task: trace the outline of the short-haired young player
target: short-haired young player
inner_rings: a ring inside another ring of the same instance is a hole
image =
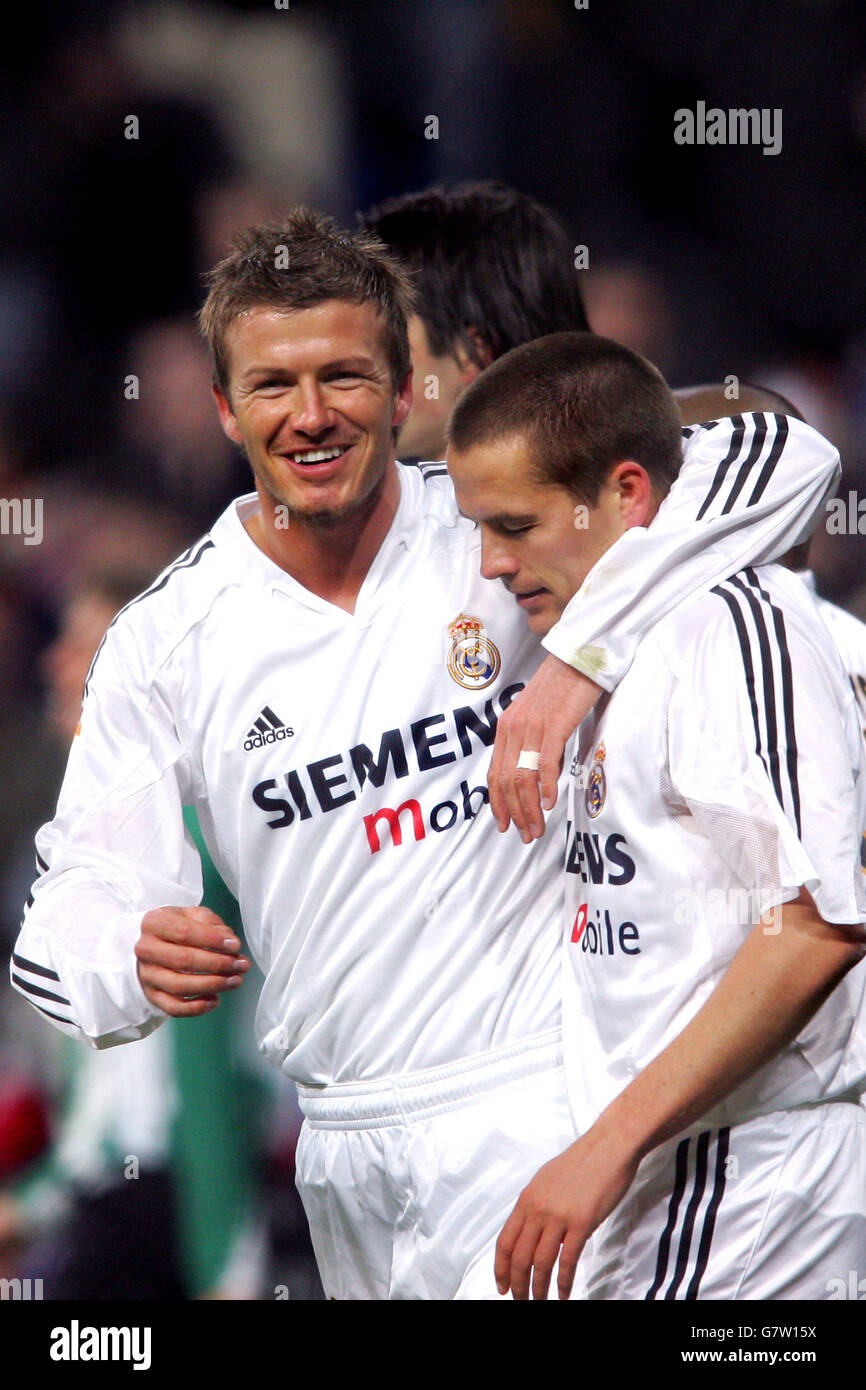
[[[866,901],[859,843],[866,816],[866,771],[853,694],[823,623],[798,578],[778,566],[746,567],[672,612],[642,637],[627,675],[581,726],[571,773],[566,883],[568,946],[575,993],[566,999],[566,1060],[580,1138],[525,1188],[497,1243],[499,1290],[545,1298],[556,1258],[563,1297],[587,1238],[595,1232],[586,1280],[590,1299],[825,1299],[842,1270],[866,1274],[866,1114],[857,1102],[866,1084],[863,1008]],[[653,366],[617,344],[588,335],[559,334],[513,351],[470,387],[453,416],[448,458],[459,506],[481,532],[482,573],[505,584],[537,633],[547,632],[596,564],[600,574],[615,543],[652,520],[678,471],[680,424],[674,398]],[[794,419],[758,414],[700,426],[698,433],[739,449],[747,428],[771,440],[813,433]],[[721,466],[701,507],[761,486],[761,469]],[[587,507],[587,528],[574,531],[574,505]]]

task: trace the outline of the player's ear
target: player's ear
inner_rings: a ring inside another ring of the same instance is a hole
[[[465,331],[466,344],[458,341],[455,347],[454,355],[467,387],[494,359],[493,351],[481,332],[476,326],[470,325]]]
[[[397,390],[395,397],[392,424],[393,428],[399,428],[409,416],[413,402],[413,382],[414,370],[411,366]]]
[[[617,486],[620,515],[627,528],[647,525],[653,509],[653,494],[652,483],[646,470],[639,464],[633,461],[626,461],[616,466],[611,475],[611,481]]]
[[[238,444],[243,442],[242,436],[240,432],[228,398],[215,380],[211,388],[223,430],[229,439]]]

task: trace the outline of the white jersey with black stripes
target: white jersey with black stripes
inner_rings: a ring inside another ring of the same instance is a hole
[[[249,945],[266,976],[256,1021],[260,1047],[294,1079],[308,1085],[352,1082],[438,1067],[530,1039],[558,1026],[563,813],[557,809],[544,840],[523,848],[515,833],[500,837],[486,807],[486,771],[497,718],[544,655],[506,589],[479,578],[479,534],[459,514],[441,465],[401,468],[401,506],[362,587],[354,616],[333,607],[277,568],[251,540],[243,522],[258,506],[254,496],[232,504],[211,532],[117,617],[95,661],[56,816],[37,838],[41,873],[16,947],[15,987],[60,1026],[102,1047],[144,1035],[163,1019],[141,990],[133,950],[144,911],[159,905],[193,906],[201,894],[197,855],[183,833],[181,806],[195,804],[212,859],[241,904]],[[785,445],[786,468],[771,471],[758,501],[743,487],[729,512],[692,524],[731,445],[725,421],[686,446],[683,467],[648,553],[635,546],[629,586],[646,623],[654,622],[687,592],[704,588],[746,560],[784,549],[812,520],[836,474],[838,455],[818,435],[792,430]],[[619,621],[601,584],[599,608],[613,637]]]
[[[851,924],[866,921],[866,897],[859,856],[861,829],[866,823],[866,768],[853,695],[832,643],[798,577],[777,566],[743,570],[661,621],[641,642],[628,675],[581,726],[572,775],[566,897],[571,974],[577,992],[568,991],[566,1059],[579,1126],[586,1127],[680,1033],[706,1001],[753,927],[763,915],[767,931],[780,930],[773,909],[807,887],[826,923]],[[863,1026],[863,969],[848,973],[797,1039],[694,1124],[693,1132],[742,1122],[760,1114],[857,1095],[866,1087],[866,1031]]]

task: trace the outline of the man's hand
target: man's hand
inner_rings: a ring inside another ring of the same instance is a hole
[[[639,1158],[626,1153],[621,1139],[605,1139],[601,1126],[595,1126],[567,1150],[542,1167],[521,1194],[514,1209],[502,1231],[497,1244],[494,1270],[499,1294],[506,1294],[510,1288],[516,1300],[528,1300],[532,1275],[532,1298],[546,1300],[553,1269],[559,1255],[558,1292],[560,1299],[569,1299],[580,1254],[592,1233],[613,1210],[629,1188],[639,1165]]]
[[[583,1137],[539,1171],[520,1197],[498,1240],[494,1270],[500,1294],[511,1288],[515,1298],[528,1299],[531,1269],[534,1298],[545,1298],[560,1246],[559,1297],[568,1297],[580,1253],[592,1233],[625,1195],[644,1156],[688,1127],[794,1040],[847,972],[866,956],[866,928],[861,924],[829,924],[821,918],[808,892],[802,888],[798,899],[779,906],[777,923],[769,931],[763,919],[752,929],[708,999],[678,1035],[610,1103]]]
[[[595,703],[601,692],[600,687],[557,657],[548,655],[525,689],[499,718],[488,778],[491,808],[499,830],[504,832],[513,820],[526,844],[544,835],[545,825],[542,809],[549,811],[556,803],[564,750],[570,736]],[[538,753],[538,772],[516,767],[521,751]]]
[[[150,911],[143,917],[141,934],[135,946],[139,978],[147,998],[166,1013],[174,1017],[202,1015],[216,1007],[219,993],[239,987],[251,963],[240,954],[241,942],[216,914],[203,907],[189,908],[164,907]]]

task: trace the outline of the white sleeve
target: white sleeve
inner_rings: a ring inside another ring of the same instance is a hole
[[[21,994],[63,1031],[100,1048],[146,1036],[167,1016],[149,1002],[139,982],[134,948],[144,912],[161,905],[196,906],[202,899],[200,859],[183,823],[182,801],[191,799],[189,769],[165,699],[148,680],[136,678],[110,635],[92,668],[80,726],[73,743],[55,817],[36,837],[37,865],[40,872],[29,900],[11,964],[12,983]]]
[[[680,638],[679,672],[667,711],[668,774],[674,814],[685,804],[699,829],[727,864],[735,881],[761,897],[760,911],[797,896],[800,886],[807,887],[824,922],[850,925],[866,920],[866,884],[859,862],[866,803],[862,757],[853,699],[820,628],[811,633],[778,599],[785,591],[772,584],[773,571],[749,568],[712,589],[725,606],[693,608]]]
[[[611,692],[630,667],[639,637],[684,599],[704,592],[745,565],[771,562],[810,535],[828,498],[836,491],[841,471],[838,451],[822,436],[799,420],[777,414],[752,413],[684,429],[684,465],[649,528],[634,528],[625,533],[595,565],[543,643],[546,649]]]

